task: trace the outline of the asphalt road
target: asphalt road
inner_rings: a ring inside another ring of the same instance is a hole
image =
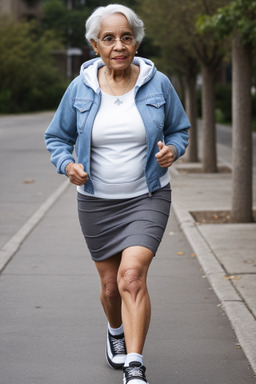
[[[55,168],[49,166],[49,156],[46,151],[43,139],[43,135],[46,128],[51,120],[53,113],[42,113],[36,114],[0,117],[0,178],[1,182],[0,195],[0,248],[4,245],[17,231],[46,199],[64,180],[56,176]]]
[[[121,373],[112,370],[106,365],[104,354],[106,330],[106,323],[99,301],[99,282],[80,231],[76,213],[76,189],[70,186],[60,197],[26,239],[19,250],[1,274],[0,281],[0,384],[93,384],[97,383],[122,384]],[[234,333],[189,244],[172,214],[162,243],[150,269],[148,283],[152,301],[152,321],[144,352],[144,358],[149,384],[252,384],[256,381],[248,362],[237,342]],[[1,244],[5,243],[54,191],[64,180],[49,162],[49,156],[44,148],[43,133],[50,119],[50,113],[18,117],[0,118],[1,201],[0,205],[1,229]]]
[[[224,125],[218,124],[216,124],[216,138],[218,145],[218,147],[217,156],[231,165],[232,163],[232,127]],[[256,132],[253,132],[252,136],[253,158],[253,167],[254,177],[256,177]],[[199,137],[202,135],[202,121],[199,121],[198,127]],[[202,151],[202,145],[199,145],[199,146]]]
[[[56,172],[54,167],[49,165],[50,155],[46,152],[43,138],[44,132],[51,120],[53,113],[43,113],[24,115],[4,116],[0,117],[0,178],[1,182],[0,195],[0,248],[10,239],[38,208],[53,192],[64,181],[64,177],[56,177]],[[218,125],[216,130],[219,147],[219,157],[231,164],[232,150],[231,151],[232,139],[232,131],[230,127]],[[256,177],[256,134],[254,133],[253,138],[254,160],[254,177]],[[199,136],[201,133],[201,123],[199,123]]]

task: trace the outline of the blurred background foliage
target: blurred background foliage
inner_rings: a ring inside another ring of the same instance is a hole
[[[203,66],[209,67],[214,73],[215,97],[215,117],[217,122],[232,124],[232,104],[231,95],[232,91],[231,60],[231,51],[232,31],[237,28],[241,31],[244,43],[250,43],[255,47],[252,49],[253,65],[252,88],[253,122],[256,131],[256,66],[255,53],[256,31],[256,1],[248,0],[167,0],[161,0],[161,7],[159,1],[149,0],[140,0],[137,4],[137,8],[147,27],[147,34],[151,37],[153,45],[157,48],[152,52],[152,58],[160,69],[170,77],[175,85],[183,102],[185,98],[186,78],[192,78],[196,73],[197,79],[197,115],[202,118],[202,95],[201,88],[202,82],[201,75]]]
[[[1,17],[0,22],[0,71],[1,75],[0,90],[0,113],[13,113],[47,109],[57,107],[57,101],[64,88],[65,81],[60,74],[54,62],[52,51],[61,44],[57,35],[52,31],[41,31],[34,22],[27,22],[23,21],[17,22],[11,18],[5,17]]]
[[[139,55],[149,58],[155,62],[158,68],[171,78],[181,97],[184,101],[184,76],[190,76],[195,74],[198,78],[198,114],[201,115],[201,93],[200,74],[201,64],[200,60],[211,61],[214,55],[218,55],[219,67],[219,72],[216,71],[216,118],[218,122],[231,123],[231,80],[229,75],[231,56],[230,37],[225,33],[235,15],[241,26],[250,36],[256,33],[256,26],[253,12],[248,12],[248,20],[239,18],[241,13],[240,7],[245,7],[248,0],[236,0],[234,9],[217,14],[216,10],[234,2],[230,0],[182,0],[164,0],[160,1],[150,0],[128,0],[122,3],[132,7],[142,17],[146,27],[146,36],[139,50]],[[81,62],[90,58],[91,53],[84,37],[84,23],[95,7],[107,5],[110,1],[102,0],[73,0],[70,8],[69,1],[61,0],[42,0],[42,14],[40,19],[35,21],[21,20],[17,21],[3,14],[0,18],[0,113],[13,113],[52,109],[56,108],[65,89],[70,80],[58,67],[53,52],[66,50],[70,47],[76,47],[82,50]],[[252,87],[256,88],[256,68],[254,51]],[[256,116],[256,96],[254,92],[252,96],[253,110]],[[250,0],[250,6],[255,7],[256,2]],[[222,18],[224,22],[217,28]],[[200,28],[205,34],[200,34]],[[212,26],[216,27],[212,33]]]
[[[56,108],[69,82],[78,74],[80,65],[84,61],[90,58],[91,53],[84,36],[85,32],[85,21],[96,7],[109,4],[109,1],[85,0],[42,0],[40,5],[41,13],[40,17],[33,20],[29,17],[18,19],[6,14],[0,14],[0,110],[0,114],[51,110]],[[68,76],[66,68],[69,48],[74,48],[81,51],[80,57],[75,57],[76,69]],[[28,3],[28,8],[34,7],[35,1],[24,0],[24,3]],[[135,1],[126,1],[127,5],[134,6]]]

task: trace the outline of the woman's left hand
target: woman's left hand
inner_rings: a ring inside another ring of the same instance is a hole
[[[165,145],[160,141],[156,144],[158,144],[159,151],[155,156],[158,162],[161,167],[170,167],[174,161],[175,159],[175,155],[169,146]]]

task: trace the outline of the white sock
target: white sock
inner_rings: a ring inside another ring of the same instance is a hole
[[[133,361],[139,362],[142,366],[143,364],[143,355],[136,353],[130,353],[126,355],[126,358],[124,366],[129,366],[130,362],[135,362]]]
[[[123,332],[123,325],[122,325],[118,328],[111,328],[109,322],[108,324],[108,329],[111,335],[114,336],[118,336],[122,334]]]

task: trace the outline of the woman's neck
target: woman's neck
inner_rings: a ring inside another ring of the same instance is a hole
[[[139,71],[139,67],[135,65],[132,65],[124,71],[113,71],[109,70],[106,66],[100,68],[98,76],[99,83],[101,88],[105,93],[112,94],[118,96],[122,95],[125,90],[125,93],[129,92],[135,85],[138,77]]]
[[[127,69],[119,71],[110,69],[105,66],[103,69],[107,77],[108,81],[119,83],[121,83],[127,81],[130,77],[133,69],[132,65],[127,68]]]

